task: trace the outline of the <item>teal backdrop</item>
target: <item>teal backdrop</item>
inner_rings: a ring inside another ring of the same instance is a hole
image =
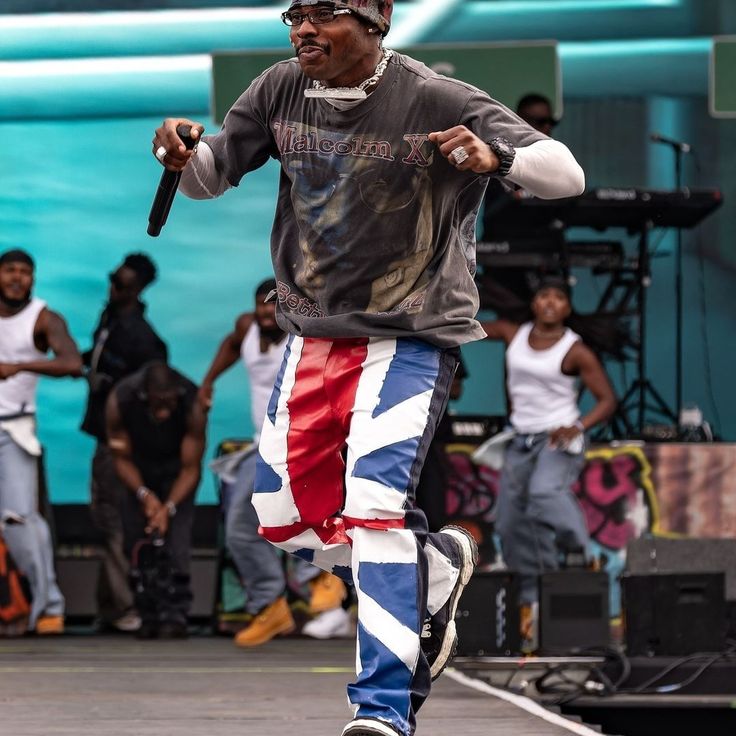
[[[161,171],[150,151],[151,134],[160,119],[142,119],[0,123],[0,139],[18,143],[4,147],[0,177],[0,250],[23,246],[37,260],[36,294],[64,316],[81,350],[89,348],[92,332],[107,295],[107,275],[128,251],[148,251],[160,269],[159,279],[145,294],[149,318],[169,345],[172,363],[198,383],[224,334],[231,329],[236,315],[252,308],[254,287],[271,273],[268,241],[278,176],[271,163],[249,177],[249,186],[217,201],[194,202],[181,196],[175,200],[169,222],[158,239],[146,235],[148,211]],[[80,502],[88,500],[88,478],[93,442],[77,429],[84,408],[86,387],[85,381],[41,379],[39,394],[39,433],[46,449],[52,501]],[[217,400],[211,414],[208,457],[219,440],[228,436],[250,436],[252,430],[245,372],[238,364],[217,385]],[[206,476],[199,493],[199,501],[214,501],[214,483]]]
[[[0,250],[23,246],[38,261],[36,293],[65,316],[81,350],[89,347],[91,334],[107,295],[107,275],[127,252],[145,250],[158,263],[161,277],[146,293],[149,318],[169,344],[173,364],[197,382],[238,313],[251,308],[255,284],[271,273],[268,247],[278,176],[274,162],[249,176],[239,189],[216,201],[194,203],[179,195],[161,238],[146,236],[147,214],[161,171],[150,152],[153,130],[165,114],[191,116],[211,128],[209,52],[223,50],[288,48],[278,13],[285,1],[266,13],[256,8],[177,15],[176,24],[163,12],[144,23],[135,15],[100,13],[95,21],[70,17],[63,30],[46,16],[2,16],[0,36]],[[693,187],[720,187],[725,206],[684,241],[684,401],[697,403],[723,439],[736,440],[736,385],[732,378],[734,315],[736,311],[736,166],[736,121],[708,115],[708,70],[712,37],[736,33],[736,4],[728,0],[575,0],[472,2],[449,0],[437,16],[424,12],[420,23],[411,11],[420,4],[398,1],[389,45],[399,48],[419,44],[557,39],[565,117],[554,135],[571,147],[586,171],[588,186],[673,188],[672,152],[647,140],[650,130],[692,142],[696,155],[685,160],[684,183]],[[42,379],[39,394],[40,434],[46,448],[50,491],[53,502],[87,502],[92,441],[78,431],[87,392],[83,381]],[[647,358],[649,377],[668,403],[673,403],[674,323],[672,234],[655,232],[652,286],[649,291]],[[471,374],[457,412],[497,414],[504,413],[502,347],[484,342],[463,349]],[[243,369],[237,365],[219,383],[210,421],[208,459],[223,438],[251,436],[248,388]],[[603,279],[581,271],[575,294],[576,307],[589,310],[605,285]],[[206,471],[198,496],[201,502],[215,501],[214,481]],[[619,390],[632,378],[620,365],[607,365]],[[47,0],[39,10],[73,5]]]

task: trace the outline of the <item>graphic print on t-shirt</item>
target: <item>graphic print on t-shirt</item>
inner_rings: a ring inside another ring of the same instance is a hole
[[[289,122],[274,121],[274,129],[285,172],[292,183],[291,200],[300,230],[301,267],[296,276],[296,286],[309,297],[320,303],[326,278],[340,278],[354,284],[352,305],[361,304],[365,312],[418,311],[424,301],[419,297],[430,276],[426,271],[433,255],[432,202],[432,184],[428,171],[432,155],[426,134],[407,133],[401,141],[393,142],[358,133],[346,135]],[[371,252],[356,251],[350,247],[356,241],[347,231],[365,224],[371,223]]]

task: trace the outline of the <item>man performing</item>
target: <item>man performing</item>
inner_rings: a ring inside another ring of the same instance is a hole
[[[181,638],[186,636],[187,617],[191,595],[189,583],[191,537],[194,509],[194,495],[201,476],[201,464],[206,442],[206,416],[196,400],[197,388],[192,382],[163,362],[153,362],[117,384],[111,392],[106,405],[106,430],[117,473],[128,492],[123,499],[123,529],[126,555],[130,556],[134,545],[146,533],[165,538],[171,569],[159,570],[159,575],[172,572],[173,585],[160,585],[163,594],[156,606],[140,612],[142,621],[138,634],[140,638]]]
[[[454,614],[461,591],[473,571],[475,551],[471,537],[455,528],[428,535],[424,515],[413,506],[414,489],[433,431],[446,403],[460,345],[486,336],[474,318],[479,302],[474,280],[476,215],[490,174],[505,175],[543,197],[578,195],[584,187],[583,173],[566,147],[543,136],[475,87],[436,74],[417,61],[382,47],[382,37],[388,32],[393,4],[390,0],[351,0],[336,3],[294,1],[283,15],[297,59],[278,63],[257,78],[232,107],[219,134],[203,139],[195,153],[187,152],[175,129],[187,122],[198,139],[203,126],[180,118],[167,119],[154,135],[153,151],[166,168],[182,171],[182,191],[195,198],[216,197],[272,157],[281,162],[280,190],[271,246],[277,284],[279,324],[290,334],[285,357],[261,432],[254,502],[266,539],[355,584],[358,597],[358,679],[347,689],[355,717],[343,730],[344,736],[408,736],[415,731],[415,715],[456,645]]]
[[[294,631],[295,622],[286,598],[286,578],[280,556],[276,548],[258,534],[258,519],[252,503],[256,464],[256,450],[249,450],[238,465],[234,482],[226,484],[225,517],[225,541],[246,592],[246,611],[254,616],[251,623],[235,636],[237,646],[249,647],[261,645],[278,635]],[[200,403],[207,410],[211,407],[214,384],[218,377],[241,358],[244,364],[250,381],[252,422],[255,428],[254,445],[258,444],[258,436],[283,358],[287,335],[277,326],[275,302],[266,298],[276,290],[276,280],[268,279],[256,287],[254,312],[241,314],[236,321],[234,330],[224,338],[202,382],[199,392]],[[346,593],[345,585],[340,579],[299,558],[295,558],[295,583],[310,588],[310,613],[316,616],[301,630],[304,634],[327,638],[348,634],[351,628],[349,615],[341,605]]]
[[[58,377],[81,375],[82,360],[62,317],[47,308],[45,302],[32,296],[34,277],[34,261],[24,250],[10,250],[0,255],[0,523],[5,541],[18,568],[28,579],[33,597],[28,626],[39,634],[63,633],[64,627],[64,600],[55,578],[54,555],[49,527],[38,511],[38,459],[42,450],[35,433],[36,389],[39,375]],[[47,358],[49,350],[55,357]]]

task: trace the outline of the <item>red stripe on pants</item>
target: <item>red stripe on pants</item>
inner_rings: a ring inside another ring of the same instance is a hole
[[[291,393],[287,403],[290,418],[287,439],[287,465],[291,489],[302,523],[307,527],[321,528],[318,532],[321,538],[336,539],[344,535],[343,521],[337,517],[344,500],[344,477],[345,465],[342,454],[349,428],[362,366],[367,354],[367,340],[325,340],[307,338],[304,342]]]

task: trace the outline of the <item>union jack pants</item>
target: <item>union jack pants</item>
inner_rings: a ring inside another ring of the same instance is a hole
[[[356,718],[372,717],[389,723],[401,736],[410,736],[415,730],[415,714],[430,692],[430,671],[420,646],[420,633],[427,613],[432,614],[446,602],[458,578],[457,552],[444,534],[428,534],[424,514],[414,506],[414,491],[429,444],[446,403],[457,362],[456,355],[420,340],[404,338],[318,339],[290,336],[261,433],[253,502],[259,517],[262,535],[275,545],[355,584],[358,600],[357,681],[348,686],[348,698]]]

